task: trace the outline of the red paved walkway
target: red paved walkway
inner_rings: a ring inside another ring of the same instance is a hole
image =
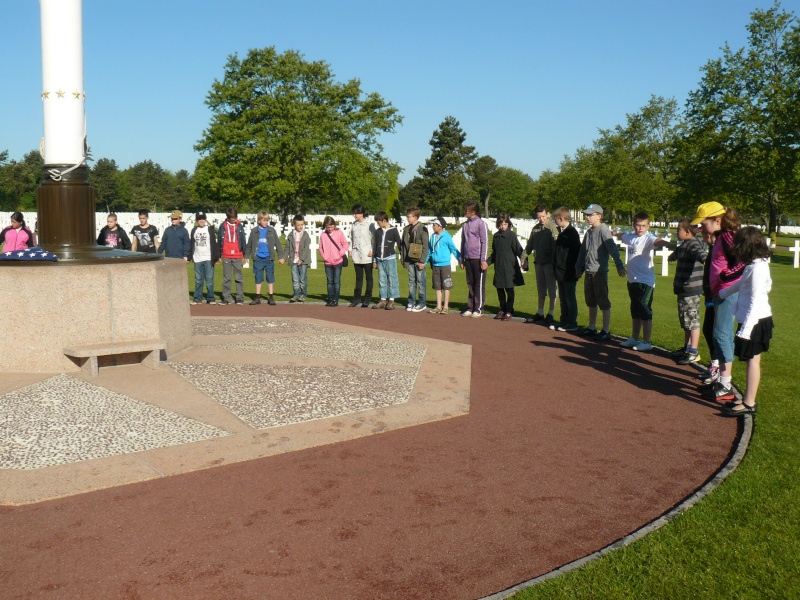
[[[193,315],[309,316],[473,344],[471,412],[468,416],[278,456],[21,507],[0,507],[0,598],[477,598],[532,578],[604,546],[657,517],[699,487],[725,461],[736,435],[736,420],[719,418],[716,410],[694,397],[691,372],[656,354],[638,354],[522,323],[342,307],[265,305],[258,307],[194,307]]]

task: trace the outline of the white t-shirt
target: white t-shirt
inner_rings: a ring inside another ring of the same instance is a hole
[[[624,234],[621,239],[628,247],[628,262],[627,266],[628,278],[628,282],[642,283],[655,288],[655,277],[653,256],[654,244],[657,238],[652,234],[647,232],[641,236],[634,234]]]
[[[211,261],[211,243],[208,225],[204,227],[197,227],[194,233],[194,251],[192,259],[196,263],[207,261]]]

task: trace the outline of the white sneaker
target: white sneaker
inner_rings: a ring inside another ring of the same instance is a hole
[[[471,317],[473,313],[471,312],[473,311],[466,310],[460,314],[462,315],[460,316],[467,317]]]
[[[410,312],[414,310],[414,305],[412,304],[408,304],[405,310],[408,312]]]
[[[426,309],[425,305],[419,304],[412,308],[412,312],[422,312]]]
[[[633,337],[629,337],[629,338],[622,342],[620,343],[621,347],[626,348],[634,348],[639,342],[638,340]]]
[[[638,351],[647,351],[651,350],[653,346],[650,342],[640,341],[633,346],[633,350]]]
[[[480,318],[482,315],[482,311],[476,311],[471,314],[472,319],[473,318]]]

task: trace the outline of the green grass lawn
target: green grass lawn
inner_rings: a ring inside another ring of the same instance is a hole
[[[759,409],[752,443],[741,465],[710,496],[658,531],[587,566],[515,595],[516,600],[563,598],[800,598],[800,422],[797,404],[799,387],[792,373],[797,368],[800,355],[800,320],[790,306],[800,298],[800,270],[792,269],[792,254],[778,251],[772,262],[773,289],[770,300],[776,325],[771,350],[762,357],[762,381],[758,397]],[[653,343],[671,349],[683,345],[671,277],[658,277],[654,303]],[[613,305],[611,332],[626,336],[631,333],[625,280],[611,273],[609,286]],[[531,274],[527,274],[527,285],[517,290],[516,316],[524,316],[535,310],[535,283]],[[276,299],[282,301],[292,296],[290,267],[276,265]],[[309,299],[324,301],[326,292],[325,275],[321,267],[309,273]],[[455,272],[451,308],[463,308],[467,297],[464,271]],[[351,299],[355,276],[352,265],[342,273],[342,301]],[[497,296],[491,285],[491,267],[487,289],[487,313],[497,311]],[[743,365],[734,363],[734,383],[742,390],[745,384]],[[252,270],[244,270],[246,295],[255,291]],[[407,295],[407,277],[403,268],[398,268],[402,299]],[[579,283],[579,324],[586,324],[587,309],[582,303]],[[221,291],[222,266],[216,266],[216,291]],[[189,264],[189,289],[193,291],[193,270]],[[434,292],[428,289],[428,305],[433,306]],[[706,346],[700,346],[704,360],[708,355]],[[458,326],[458,317],[452,316],[454,328]],[[660,260],[655,269],[660,273]]]

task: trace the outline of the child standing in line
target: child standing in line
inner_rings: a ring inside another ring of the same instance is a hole
[[[323,221],[324,232],[320,235],[319,250],[324,262],[327,282],[327,296],[326,307],[338,307],[340,292],[341,272],[349,247],[347,240],[342,231],[337,228],[335,219],[330,216],[326,216]]]
[[[246,254],[252,262],[255,281],[255,296],[249,305],[261,305],[261,291],[262,283],[266,279],[268,286],[268,305],[275,305],[274,294],[274,284],[275,280],[274,267],[274,260],[281,255],[281,247],[276,230],[269,225],[269,214],[265,211],[260,211],[257,216],[258,225],[250,231]]]
[[[425,266],[427,262],[428,255],[429,235],[423,224],[418,222],[421,212],[419,208],[408,208],[407,213],[408,224],[404,229],[402,235],[403,263],[407,270],[408,276],[408,299],[406,310],[413,312],[421,312],[425,310],[426,304],[427,283]]]
[[[578,308],[576,293],[576,287],[577,281],[575,268],[581,245],[580,235],[570,222],[570,212],[567,208],[562,206],[552,214],[559,231],[555,244],[553,259],[554,274],[558,288],[558,295],[561,309],[560,322],[549,326],[550,329],[565,332],[575,332],[578,328],[577,324]]]
[[[114,213],[110,213],[107,218],[107,225],[100,230],[97,240],[98,245],[124,250],[131,250],[131,242],[125,231],[119,227],[117,222],[118,216]]]
[[[523,261],[533,252],[534,257],[533,261],[537,287],[538,302],[536,314],[531,318],[525,320],[526,324],[542,321],[548,326],[554,323],[554,312],[557,294],[557,285],[553,265],[553,257],[558,231],[557,227],[550,218],[550,214],[544,205],[537,205],[534,210],[534,216],[538,222],[532,229],[523,254]],[[547,315],[544,315],[545,298],[549,295],[549,305]]]
[[[159,244],[158,239],[159,232],[157,228],[148,222],[149,216],[149,211],[145,209],[138,211],[139,225],[134,226],[131,230],[131,234],[132,250],[144,253],[155,253]]]
[[[296,214],[293,218],[294,229],[287,237],[286,244],[283,257],[278,261],[281,263],[290,262],[292,275],[293,295],[289,303],[304,302],[307,292],[307,276],[308,266],[311,262],[310,237],[304,229],[304,215]]]
[[[351,246],[350,255],[352,259],[356,277],[353,299],[349,307],[356,307],[360,305],[365,308],[370,305],[373,290],[372,253],[373,241],[375,230],[375,225],[366,221],[367,214],[364,205],[358,204],[351,209],[355,220],[352,225],[351,234]],[[362,296],[362,285],[364,278],[366,282],[366,287]]]
[[[486,284],[485,277],[488,266],[488,228],[480,217],[480,205],[473,200],[464,204],[464,213],[467,220],[462,226],[461,255],[461,268],[466,270],[466,276],[468,288],[468,300],[467,307],[461,314],[462,316],[478,318],[482,316],[485,300],[485,290]]]
[[[682,243],[670,255],[668,260],[677,262],[673,285],[674,292],[677,298],[679,320],[685,334],[684,353],[675,361],[681,365],[697,363],[701,360],[698,350],[700,335],[700,300],[703,290],[703,276],[704,264],[708,254],[707,247],[701,238],[696,236],[689,218],[685,218],[678,223],[677,234],[678,239]]]
[[[606,341],[610,339],[610,329],[611,303],[608,296],[608,262],[609,256],[614,260],[619,277],[625,277],[627,271],[620,257],[618,248],[609,229],[603,222],[603,208],[596,204],[590,204],[583,212],[590,227],[584,237],[576,264],[576,276],[578,280],[585,272],[584,287],[584,296],[589,312],[589,326],[576,331],[579,335],[590,336],[596,341]],[[602,311],[603,325],[601,331],[597,331],[596,327],[598,307]]]
[[[492,253],[488,260],[488,264],[494,264],[495,268],[493,283],[497,290],[500,310],[494,318],[499,320],[508,321],[512,319],[513,315],[515,295],[515,286],[525,285],[518,259],[523,255],[523,249],[515,232],[511,229],[512,224],[507,213],[500,213],[496,222],[497,231],[493,237],[492,248]]]
[[[202,304],[204,284],[206,289],[207,304],[212,305],[216,304],[214,292],[214,266],[219,260],[219,248],[216,242],[216,234],[214,225],[208,224],[206,213],[201,211],[195,214],[195,225],[190,233],[190,247],[189,256],[194,265],[195,287],[193,298],[191,305]]]
[[[655,284],[655,277],[653,255],[654,248],[669,245],[666,240],[659,239],[649,232],[649,217],[647,213],[640,212],[633,216],[635,234],[614,234],[628,246],[627,286],[630,300],[630,309],[632,320],[632,335],[621,343],[622,347],[640,351],[652,350],[651,338],[652,326],[652,302]],[[638,339],[641,331],[642,338]]]
[[[429,310],[433,314],[449,314],[449,306],[450,290],[452,286],[452,277],[450,261],[451,254],[459,262],[461,256],[453,241],[452,237],[446,230],[446,221],[442,216],[429,221],[434,233],[430,236],[429,243],[428,261],[432,266],[432,275],[433,287],[435,291],[437,304],[436,308]]]
[[[716,236],[710,255],[709,282],[714,310],[713,338],[716,355],[720,362],[719,378],[717,382],[701,388],[702,395],[723,404],[736,399],[731,385],[732,373],[732,364],[734,357],[734,311],[737,301],[736,292],[722,297],[720,293],[725,289],[733,285],[741,276],[745,265],[737,259],[733,251],[733,238],[741,223],[738,212],[730,207],[726,208],[717,202],[710,202],[699,206],[693,224],[701,223],[705,234]]]
[[[741,277],[729,287],[720,290],[719,295],[722,300],[738,294],[734,313],[739,324],[734,343],[736,356],[741,360],[746,362],[746,389],[741,403],[734,400],[723,405],[723,412],[731,417],[746,414],[756,414],[756,397],[760,381],[760,365],[761,353],[768,351],[773,328],[773,320],[768,298],[772,283],[768,259],[770,254],[766,241],[760,231],[754,227],[746,227],[737,231],[734,237],[732,253],[745,267]]]
[[[387,212],[380,211],[375,214],[374,219],[378,226],[373,243],[373,268],[378,270],[380,302],[371,308],[376,309],[394,310],[395,306],[394,299],[399,296],[399,285],[397,271],[397,262],[396,250],[402,243],[399,232],[393,226],[390,229]]]
[[[219,230],[218,246],[223,264],[223,287],[222,291],[223,299],[218,303],[224,306],[233,302],[232,291],[232,278],[236,283],[236,305],[244,305],[244,293],[242,273],[243,259],[245,255],[246,243],[244,229],[238,218],[238,210],[234,207],[229,207],[226,211],[226,218]]]

